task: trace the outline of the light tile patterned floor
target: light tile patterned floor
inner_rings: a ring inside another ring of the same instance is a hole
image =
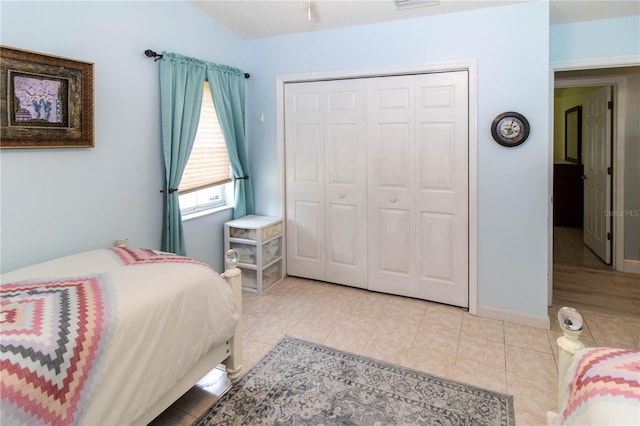
[[[550,307],[551,330],[544,330],[473,316],[461,309],[429,302],[371,292],[343,286],[289,277],[259,297],[249,293],[244,294],[244,363],[246,371],[256,364],[285,334],[471,384],[513,395],[518,426],[546,424],[546,411],[556,409],[557,379],[557,348],[554,341],[561,333],[555,319],[559,306]],[[640,315],[623,316],[586,309],[580,311],[586,323],[582,341],[589,346],[606,345],[640,349]],[[216,400],[217,389],[211,388],[208,392],[195,386],[152,424],[190,424]],[[613,323],[615,332],[607,326]]]

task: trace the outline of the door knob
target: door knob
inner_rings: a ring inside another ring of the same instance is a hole
[[[345,196],[345,194],[343,193],[339,193],[338,197],[341,199],[343,199]]]
[[[397,201],[397,197],[395,196],[393,196],[390,201],[393,203],[395,203]]]
[[[586,175],[582,175],[581,178],[583,180],[587,180],[587,176]]]

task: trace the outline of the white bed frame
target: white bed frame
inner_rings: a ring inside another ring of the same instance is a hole
[[[559,351],[558,380],[558,399],[560,398],[561,392],[561,388],[569,366],[571,363],[575,354],[582,349],[586,347],[579,339],[583,329],[572,331],[574,330],[563,329],[564,335],[557,338],[557,343]],[[558,402],[559,406],[561,405],[560,399]]]
[[[578,339],[584,329],[574,330],[570,330],[562,327],[563,335],[556,340],[559,351],[558,376],[557,395],[557,412],[547,411],[547,425],[554,425],[558,423],[559,413],[563,411],[562,390],[566,374],[575,354],[586,346]]]
[[[609,424],[624,425],[638,424],[640,409],[640,399],[637,394],[632,391],[628,394],[627,389],[634,389],[637,385],[632,381],[627,381],[624,374],[618,388],[608,377],[607,367],[598,364],[591,366],[589,362],[579,364],[580,360],[591,361],[595,360],[602,353],[607,360],[607,350],[612,356],[618,351],[628,351],[621,348],[597,348],[595,353],[589,348],[585,350],[585,346],[579,339],[582,330],[582,318],[573,308],[562,308],[558,314],[559,318],[563,317],[562,309],[574,310],[566,316],[572,320],[578,318],[580,323],[569,321],[566,327],[562,327],[563,335],[556,340],[559,349],[558,378],[558,400],[557,412],[547,411],[547,425],[574,424]],[[582,382],[586,388],[582,390],[572,388],[577,383],[574,374],[582,377],[586,376],[600,383],[589,390],[590,384]],[[623,358],[629,373],[634,377],[632,371],[633,361],[629,363]],[[616,388],[603,391],[604,387],[614,386]],[[599,373],[603,373],[602,382],[598,379]],[[631,350],[631,355],[635,360],[636,353]],[[565,410],[570,407],[566,419]]]
[[[222,345],[211,349],[190,371],[163,396],[133,421],[131,425],[147,425],[190,389],[209,372],[221,363],[225,363],[228,376],[232,380],[239,377],[242,366],[242,294],[241,271],[234,266],[230,267],[227,263],[227,268],[221,276],[232,286],[233,298],[238,308],[239,318],[234,331],[234,335]]]

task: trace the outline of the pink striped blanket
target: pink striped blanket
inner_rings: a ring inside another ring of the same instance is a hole
[[[590,425],[640,424],[640,352],[632,350],[598,347],[584,349],[578,352],[568,370],[561,400],[565,402],[559,420],[559,424]]]

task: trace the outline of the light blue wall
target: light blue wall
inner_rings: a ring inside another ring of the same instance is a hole
[[[132,246],[158,247],[160,242],[162,169],[159,142],[157,65],[141,53],[147,48],[172,51],[242,68],[253,74],[247,82],[247,129],[258,213],[278,215],[279,195],[276,149],[276,75],[476,60],[478,73],[477,126],[478,152],[478,284],[480,305],[541,316],[546,315],[547,288],[549,140],[549,61],[628,55],[637,52],[637,31],[635,21],[595,22],[552,27],[549,47],[548,3],[543,1],[427,18],[248,41],[241,40],[185,2],[1,2],[1,44],[96,62],[96,149],[83,150],[1,151],[1,255],[3,271],[81,250],[111,245],[115,238],[128,237]],[[230,211],[185,222],[188,254],[222,268],[222,223],[230,218]],[[509,110],[520,111],[528,117],[533,128],[529,140],[518,148],[506,149],[492,141],[488,125],[497,114]],[[593,27],[615,31],[616,46],[588,41]],[[264,124],[258,120],[264,112]]]
[[[142,55],[145,49],[170,51],[243,68],[245,60],[242,48],[244,41],[210,19],[187,2],[94,2],[1,2],[1,44],[8,46],[52,54],[95,63],[95,149],[4,150],[0,153],[1,181],[1,270],[7,271],[33,263],[84,250],[112,245],[116,238],[128,237],[131,246],[159,248],[161,226],[163,173],[160,144],[158,64]],[[218,269],[222,267],[222,223],[230,218],[228,211],[185,224],[187,244],[193,246],[188,254],[212,264]]]
[[[287,74],[476,60],[477,64],[478,97],[477,102],[479,247],[478,284],[480,305],[546,317],[547,290],[548,216],[549,136],[548,2],[535,2],[455,14],[249,41],[248,48],[252,72],[248,115],[251,173],[254,178],[257,208],[261,214],[280,215],[276,150],[276,75]],[[528,116],[532,129],[530,139],[520,147],[509,149],[495,144],[490,133],[490,125],[495,115],[512,109]],[[258,120],[262,112],[265,118],[264,124]]]
[[[554,62],[559,61],[565,62],[588,59],[634,56],[640,55],[640,15],[635,16],[556,25],[550,26],[550,61]]]

